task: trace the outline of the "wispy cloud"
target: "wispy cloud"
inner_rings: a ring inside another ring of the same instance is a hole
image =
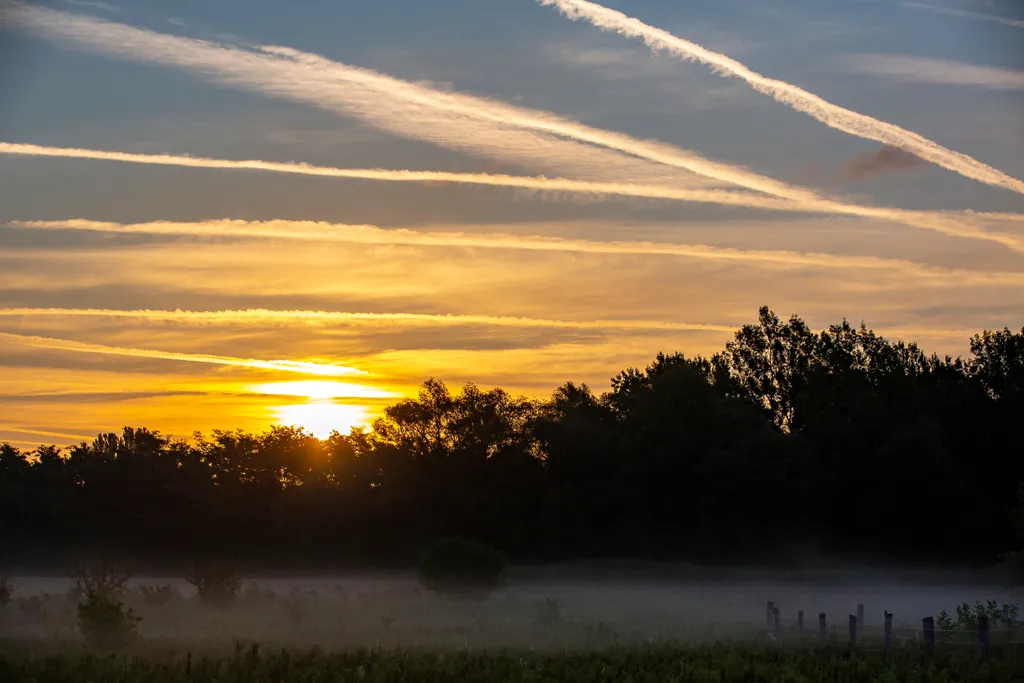
[[[747,250],[700,245],[643,241],[602,241],[493,233],[484,234],[396,229],[383,229],[377,226],[336,224],[323,222],[278,220],[266,221],[219,220],[198,222],[155,222],[128,224],[72,219],[63,221],[12,221],[8,224],[16,228],[46,230],[77,230],[118,233],[287,239],[366,244],[393,244],[427,246],[632,255],[670,256],[688,258],[743,262],[765,266],[843,268],[869,270],[892,270],[942,283],[954,276],[961,282],[992,284],[1024,284],[1024,273],[1002,273],[940,268],[901,259],[896,259],[773,250]],[[356,316],[347,313],[331,315]],[[866,173],[866,164],[860,171]]]
[[[620,12],[583,0],[536,0],[543,5],[555,6],[570,19],[588,21],[600,29],[642,39],[651,49],[667,51],[689,61],[696,61],[709,65],[716,73],[741,78],[756,90],[837,130],[904,149],[944,168],[984,183],[1024,194],[1024,182],[964,154],[956,152],[922,136],[892,124],[841,107],[787,82],[768,78],[753,71],[740,62],[632,18]]]
[[[364,371],[346,366],[310,361],[245,359],[225,356],[172,352],[144,349],[120,347],[44,337],[9,333],[0,333],[0,340],[29,347],[61,351],[197,363],[324,376],[347,376],[368,374]]]
[[[860,54],[850,55],[844,59],[845,67],[849,71],[889,77],[903,82],[971,86],[1000,90],[1024,90],[1024,71],[974,65],[956,61],[890,54]]]
[[[577,180],[539,176],[517,176],[498,174],[376,169],[354,169],[318,166],[302,163],[255,160],[227,160],[188,156],[127,153],[87,149],[51,147],[28,144],[0,142],[0,154],[87,159],[156,165],[165,165],[228,170],[252,170],[348,179],[367,179],[394,182],[441,182],[517,188],[526,190],[620,196],[708,203],[786,211],[805,211],[805,207],[798,202],[738,191],[707,189],[684,189],[655,185]]]
[[[953,236],[993,241],[1024,254],[1024,240],[1012,235],[985,231],[983,223],[992,219],[1007,222],[1024,221],[1024,215],[930,212],[863,206],[828,199],[790,200],[737,191],[706,189],[682,189],[653,185],[572,180],[568,179],[490,174],[376,169],[350,169],[316,166],[303,163],[274,162],[258,160],[228,160],[176,155],[154,155],[0,142],[0,154],[89,159],[132,163],[237,170],[251,170],[343,178],[358,178],[403,182],[447,182],[518,188],[529,190],[635,197],[740,206],[773,211],[829,213],[896,222]],[[25,227],[53,227],[44,222]],[[91,222],[79,222],[80,229],[87,229]]]
[[[713,181],[737,185],[776,197],[817,204],[808,210],[845,213],[862,211],[836,201],[823,199],[818,193],[752,172],[744,168],[711,160],[675,146],[592,127],[551,114],[480,97],[437,90],[285,47],[264,46],[255,50],[162,34],[108,21],[17,4],[7,12],[9,22],[58,40],[119,57],[180,67],[218,83],[309,104],[362,119],[380,129],[470,153],[486,153],[533,164],[570,166],[574,176],[664,185]],[[585,155],[604,154],[615,151],[615,160]],[[690,172],[680,177],[666,173],[671,170]]]
[[[709,161],[694,153],[592,128],[554,115],[483,98],[441,90],[282,47],[262,46],[249,48],[159,33],[88,16],[78,15],[33,5],[14,3],[0,10],[0,20],[58,41],[69,47],[80,47],[116,57],[182,68],[210,82],[308,104],[364,121],[384,131],[479,156],[496,157],[506,161],[588,179],[640,182],[677,186],[706,186],[714,180],[729,182],[733,176],[771,188],[777,185],[745,170]]]
[[[65,0],[63,1],[70,5],[90,8],[112,13],[120,13],[120,8],[109,3],[103,2],[96,0]]]
[[[8,425],[0,425],[0,432],[36,435],[64,439],[88,441],[94,438],[94,436],[88,436],[77,434],[73,434],[28,428],[24,427]],[[18,443],[32,443],[25,441],[21,441]]]
[[[902,2],[898,4],[903,7],[920,9],[943,14],[965,18],[994,22],[1018,28],[1024,28],[1024,21],[1003,17],[953,8],[937,6],[914,2]]]
[[[421,324],[451,326],[500,326],[504,327],[597,330],[660,330],[730,332],[736,329],[736,325],[728,325],[646,320],[595,320],[575,321],[503,316],[446,314],[303,311],[276,311],[259,309],[218,311],[171,311],[141,310],[128,311],[95,309],[0,309],[0,316],[108,317],[193,324],[243,324],[258,325],[270,322],[286,322],[307,325],[318,325],[361,322],[376,324],[386,323]],[[287,361],[255,361],[259,363],[292,363]],[[166,355],[152,356],[142,356],[166,358]],[[145,351],[154,354],[162,353]]]
[[[858,180],[873,177],[890,172],[912,170],[926,166],[927,162],[899,148],[885,145],[877,151],[864,153],[855,157],[845,164],[844,171],[844,177],[848,180]]]

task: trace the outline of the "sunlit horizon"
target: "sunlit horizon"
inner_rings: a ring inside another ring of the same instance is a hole
[[[1024,64],[1014,10],[1005,3],[963,15],[897,3],[676,3],[648,0],[602,6],[582,2],[428,3],[409,14],[384,5],[304,2],[282,5],[111,3],[41,0],[0,6],[0,36],[13,69],[0,69],[0,152],[0,440],[28,447],[51,440],[63,445],[133,424],[183,438],[217,429],[261,432],[274,424],[297,425],[321,437],[367,425],[432,377],[457,390],[467,383],[543,400],[567,380],[606,392],[618,371],[648,365],[658,352],[711,356],[766,304],[783,319],[799,314],[816,331],[846,320],[941,355],[967,356],[972,334],[1024,324],[1024,136],[1020,135]]]

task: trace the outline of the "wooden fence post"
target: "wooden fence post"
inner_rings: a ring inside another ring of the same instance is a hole
[[[798,625],[798,632],[801,637],[803,636],[804,628],[804,611],[799,609],[797,621]]]
[[[766,606],[766,626],[769,633],[773,631],[774,615],[774,601],[767,601]]]
[[[935,647],[935,642],[934,617],[925,617],[922,621],[923,632],[926,652],[930,655],[934,653]]]
[[[818,631],[818,637],[820,642],[824,643],[827,638],[827,634],[826,613],[823,612],[818,615],[819,628]]]
[[[780,609],[778,605],[774,606],[772,615],[773,619],[773,632],[777,638],[781,637],[781,628]]]
[[[859,640],[863,633],[864,617],[864,605],[859,603],[858,602],[856,615],[857,621],[857,633],[858,638]]]
[[[984,659],[988,657],[989,643],[989,621],[987,615],[981,615],[978,620],[979,649],[981,658]]]
[[[856,616],[851,614],[849,617],[849,631],[850,645],[852,648],[857,646],[858,632],[858,620]]]
[[[892,643],[892,635],[893,615],[886,610],[884,617],[884,650],[887,655],[890,650]]]

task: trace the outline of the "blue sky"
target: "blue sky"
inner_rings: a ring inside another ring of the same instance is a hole
[[[0,3],[0,90],[0,142],[140,154],[306,163],[321,166],[551,177],[691,190],[750,190],[635,155],[634,145],[652,143],[856,206],[911,210],[909,219],[699,202],[437,182],[397,182],[95,160],[0,153],[0,306],[22,312],[0,317],[9,408],[0,439],[33,440],[32,431],[80,434],[160,417],[169,431],[181,431],[205,400],[209,426],[262,426],[284,413],[254,387],[275,371],[183,359],[188,354],[248,359],[319,359],[363,368],[397,397],[430,374],[541,395],[568,378],[601,386],[623,365],[643,363],[657,351],[713,352],[764,303],[821,327],[847,316],[943,353],[965,353],[968,332],[1024,323],[1022,194],[910,156],[880,154],[881,142],[845,133],[712,70],[528,0],[354,3],[233,0]],[[906,3],[884,0],[670,2],[662,0],[620,0],[607,6],[850,110],[905,129],[1016,180],[1024,176],[1024,10],[1009,1]],[[353,321],[312,326],[307,322],[178,321],[81,314],[84,310],[230,311],[249,309],[481,316],[488,321]],[[552,117],[627,138],[625,151],[486,118],[497,105],[504,116]],[[327,60],[342,82],[305,67],[272,83],[283,58],[264,54],[243,74],[236,62],[260,46],[279,46]],[[394,95],[409,83],[438,102],[456,93],[470,113],[453,114]],[[911,225],[948,210],[970,230],[1007,236],[996,240]],[[392,77],[380,95],[356,96],[353,66]],[[639,244],[698,246],[717,255],[640,253]],[[336,404],[358,403],[370,417],[380,406],[339,388]],[[349,237],[317,238],[309,221],[329,223]],[[511,243],[529,237],[567,242],[556,250]],[[213,46],[234,47],[232,66],[211,62]],[[263,223],[231,228],[220,221],[279,222],[272,236]],[[173,37],[207,41],[192,61],[189,45]],[[1012,214],[982,222],[960,211]],[[352,226],[374,226],[372,236],[353,238]],[[135,29],[131,43],[102,39]]]

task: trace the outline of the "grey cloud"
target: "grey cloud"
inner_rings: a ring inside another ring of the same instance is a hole
[[[928,165],[926,161],[900,148],[889,145],[884,145],[875,152],[869,152],[856,156],[844,165],[843,175],[846,180],[861,180],[892,172],[913,170]]]

